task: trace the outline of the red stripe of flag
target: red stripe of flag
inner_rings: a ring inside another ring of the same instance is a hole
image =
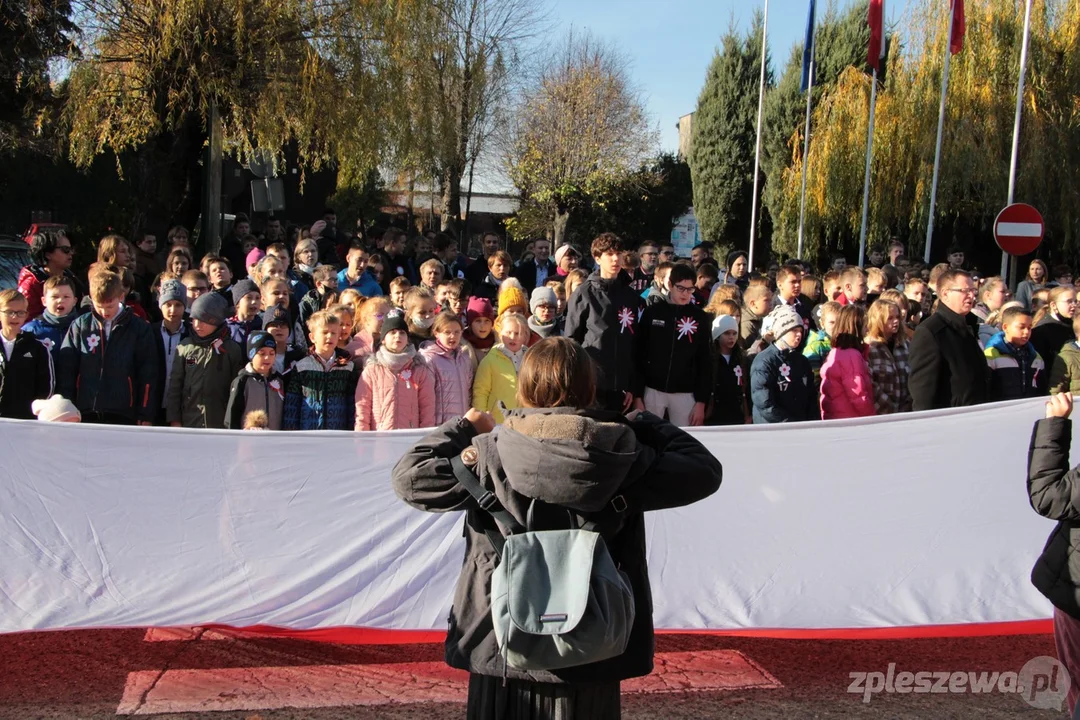
[[[950,50],[953,55],[957,54],[962,51],[964,38],[966,31],[964,8],[964,0],[953,0],[953,21],[952,34],[950,40]]]
[[[881,60],[884,54],[884,37],[883,28],[884,0],[870,0],[868,15],[868,24],[870,28],[870,38],[868,52],[868,64],[878,72],[881,73]]]

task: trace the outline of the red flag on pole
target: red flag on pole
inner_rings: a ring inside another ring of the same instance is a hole
[[[950,50],[953,55],[958,54],[963,49],[963,42],[966,30],[963,0],[953,0],[952,13],[953,11],[952,33],[950,40]]]
[[[884,0],[870,0],[868,15],[868,23],[870,30],[870,38],[868,52],[868,64],[877,71],[881,72],[881,61],[884,56],[885,49],[883,24],[884,8]]]

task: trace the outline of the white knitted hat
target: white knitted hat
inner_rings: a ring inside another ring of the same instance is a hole
[[[81,421],[81,414],[75,405],[61,395],[57,394],[46,400],[34,400],[31,407],[33,412],[39,420],[48,422]]]

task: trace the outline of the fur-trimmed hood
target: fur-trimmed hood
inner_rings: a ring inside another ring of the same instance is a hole
[[[569,408],[551,409],[520,409],[511,412],[497,433],[477,441],[493,443],[510,485],[523,495],[583,512],[593,512],[602,509],[623,483],[638,456],[638,444],[634,430],[615,415],[582,411]]]

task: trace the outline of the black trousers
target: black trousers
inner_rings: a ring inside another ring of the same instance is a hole
[[[508,679],[504,687],[502,678],[471,674],[468,691],[467,720],[618,720],[621,716],[620,682],[586,685],[550,684]]]

